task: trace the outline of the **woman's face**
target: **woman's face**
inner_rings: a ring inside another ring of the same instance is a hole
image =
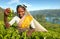
[[[19,7],[17,13],[18,11],[18,13],[21,17],[24,16],[25,12],[25,10],[21,7]]]

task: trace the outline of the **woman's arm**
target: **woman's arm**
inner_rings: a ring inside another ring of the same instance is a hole
[[[35,28],[33,20],[32,19],[31,26],[32,30],[31,28],[27,33],[27,36],[31,36],[32,33],[35,32]]]
[[[16,19],[16,17],[14,17],[9,23],[8,20],[8,16],[11,12],[10,8],[6,8],[4,11],[4,23],[6,28],[8,28],[13,24],[15,23]]]
[[[16,22],[18,23],[19,19],[17,16],[13,17],[13,18],[9,23],[8,20],[8,16],[4,14],[4,19],[5,27],[8,28]]]
[[[6,28],[9,28],[10,26],[10,24],[8,22],[8,17],[9,16],[5,15],[5,11],[4,14],[4,23]]]
[[[8,22],[8,16],[10,12],[10,8],[6,8],[4,11],[4,23],[6,28],[9,28],[10,26],[10,24]]]

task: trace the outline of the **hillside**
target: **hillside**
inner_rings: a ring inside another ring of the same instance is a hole
[[[3,12],[4,9],[0,7],[0,13],[4,13]]]
[[[3,19],[4,16],[4,14],[3,14],[3,9],[1,7],[0,10],[1,12],[0,12],[0,39],[60,39],[60,24],[53,24],[54,23],[46,22],[44,18],[45,16],[44,15],[46,15],[47,16],[48,15],[48,16],[53,13],[54,16],[55,16],[54,14],[57,14],[57,15],[60,14],[60,13],[57,13],[60,12],[58,9],[56,12],[55,10],[41,10],[41,11],[40,10],[34,11],[31,12],[31,14],[35,15],[36,20],[44,27],[48,30],[48,32],[33,32],[32,35],[29,37],[26,36],[26,32],[27,32],[27,30],[24,32],[23,33],[19,33],[18,29],[16,28],[16,24],[13,24],[12,26],[10,26],[10,28],[7,29],[7,28],[5,28],[4,23],[3,21],[1,21]],[[49,12],[49,13],[46,13],[46,12]],[[55,13],[53,13],[54,11]],[[40,12],[42,12],[40,13]],[[43,14],[41,15],[41,14]],[[32,13],[33,12],[33,13]],[[45,12],[45,13],[44,12]],[[38,15],[37,14],[38,14]],[[11,17],[11,16],[10,17]]]
[[[44,15],[48,16],[52,17],[50,16],[55,17],[60,17],[60,9],[45,9],[47,10],[42,10],[30,11],[32,15],[40,14],[41,16],[41,14]]]
[[[0,7],[0,21],[4,19],[3,18],[4,14],[3,15],[4,9]]]

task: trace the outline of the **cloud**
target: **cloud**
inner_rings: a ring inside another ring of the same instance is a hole
[[[31,9],[29,8],[28,7],[29,7],[33,6],[29,3],[22,2],[21,0],[9,0],[11,1],[7,2],[7,7],[9,7],[15,10],[16,6],[17,5],[21,4],[22,5],[23,4],[27,6],[27,8],[27,9]],[[12,7],[12,5],[13,5],[13,6]]]
[[[7,6],[0,5],[1,8],[5,9],[6,7]]]
[[[33,5],[26,3],[20,2],[20,0],[12,0],[6,3],[9,5],[11,5],[16,3],[17,4],[21,4],[22,5],[23,4],[27,6],[27,7],[31,7]]]
[[[27,6],[27,7],[31,7],[33,5],[26,3],[21,3],[23,4]]]
[[[19,0],[12,0],[6,3],[10,5],[15,3],[18,4],[19,2]]]

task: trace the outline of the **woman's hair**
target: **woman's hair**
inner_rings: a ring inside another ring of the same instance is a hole
[[[21,6],[23,5],[17,5],[16,11],[17,9],[17,12],[19,7],[23,8],[24,12],[26,10],[26,6],[25,5]]]

